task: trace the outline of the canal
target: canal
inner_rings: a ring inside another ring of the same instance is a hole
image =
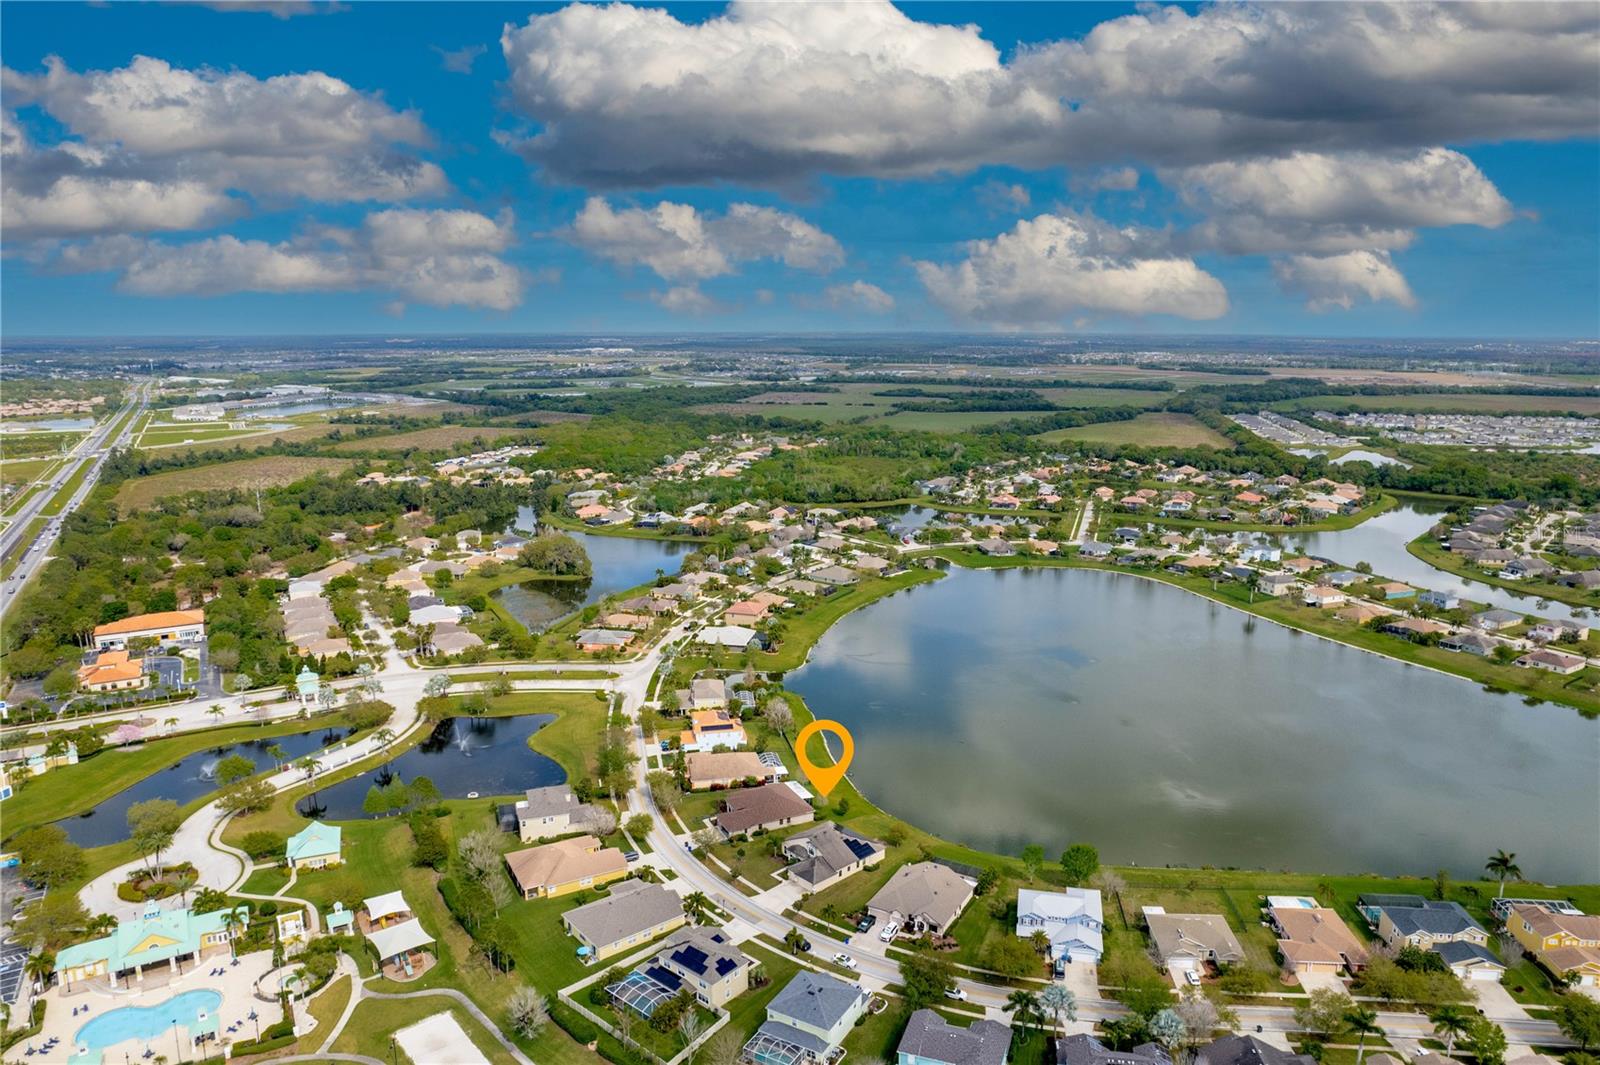
[[[1086,570],[956,570],[941,581],[903,591],[845,617],[822,637],[806,665],[786,678],[818,717],[840,720],[856,739],[851,778],[876,804],[934,833],[981,848],[1012,853],[1034,841],[1056,854],[1070,841],[1089,841],[1113,863],[1234,866],[1313,871],[1477,875],[1496,848],[1514,851],[1528,876],[1546,882],[1591,882],[1600,876],[1600,725],[1558,705],[1529,706],[1464,681],[1302,634],[1145,579]],[[1383,573],[1384,558],[1365,555]]]

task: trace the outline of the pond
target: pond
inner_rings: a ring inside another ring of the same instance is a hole
[[[552,759],[529,748],[527,740],[555,717],[551,713],[510,717],[450,718],[440,721],[422,743],[373,771],[324,787],[297,803],[297,811],[304,816],[336,820],[351,820],[365,817],[362,806],[371,785],[386,785],[395,778],[407,783],[419,776],[428,776],[445,798],[467,798],[471,792],[485,797],[518,793],[530,788],[562,783],[566,778],[565,771]]]
[[[532,632],[541,631],[565,616],[610,594],[640,586],[653,580],[658,569],[668,574],[678,573],[679,557],[693,550],[695,546],[686,542],[580,533],[571,533],[583,545],[591,560],[594,575],[587,581],[553,580],[534,580],[497,589],[492,595],[515,618]],[[531,528],[532,514],[524,508],[527,513],[520,513],[515,527],[526,531]]]
[[[1406,503],[1349,529],[1325,532],[1282,534],[1279,542],[1305,554],[1328,558],[1348,567],[1365,560],[1375,573],[1421,588],[1452,592],[1468,600],[1554,619],[1572,619],[1572,608],[1555,600],[1540,608],[1537,597],[1520,595],[1490,584],[1473,581],[1436,568],[1409,553],[1407,543],[1430,530],[1446,509],[1437,503]]]
[[[273,758],[266,750],[275,744],[284,750],[283,760],[287,762],[322,749],[344,738],[350,730],[336,727],[226,745],[190,754],[168,767],[111,796],[86,813],[57,822],[73,842],[84,847],[102,846],[127,840],[130,835],[126,817],[129,806],[155,797],[171,799],[181,805],[216,790],[215,767],[226,757],[237,755],[247,758],[260,769],[272,767]],[[110,760],[123,756],[118,750],[109,750],[96,755],[83,765],[110,764]]]
[[[1475,879],[1496,847],[1514,851],[1528,876],[1549,883],[1593,882],[1600,873],[1600,724],[1554,704],[1532,707],[1464,681],[1292,631],[1164,585],[1127,575],[1068,569],[953,571],[939,582],[908,589],[845,617],[822,637],[806,665],[786,679],[819,718],[835,718],[851,730],[856,746],[850,777],[873,801],[922,828],[975,847],[1014,854],[1031,841],[1056,854],[1070,841],[1089,841],[1112,863],[1428,874],[1441,868]]]
[[[1396,465],[1406,468],[1411,468],[1410,464],[1387,455],[1362,449],[1354,449],[1328,461],[1331,466],[1350,462],[1363,461],[1375,466]],[[1326,454],[1324,450],[1313,448],[1290,448],[1291,453],[1308,457]]]

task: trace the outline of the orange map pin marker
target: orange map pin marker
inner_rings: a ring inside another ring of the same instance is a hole
[[[844,776],[853,756],[854,742],[847,729],[837,722],[830,720],[818,720],[805,725],[799,733],[795,743],[796,758],[802,771],[825,799]],[[840,739],[841,753],[832,765],[820,766],[812,763],[806,753],[810,738],[819,733],[832,733]]]

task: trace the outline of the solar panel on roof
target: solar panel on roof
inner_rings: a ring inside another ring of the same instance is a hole
[[[708,957],[706,953],[697,947],[687,945],[682,947],[671,955],[673,961],[697,973],[705,973]]]

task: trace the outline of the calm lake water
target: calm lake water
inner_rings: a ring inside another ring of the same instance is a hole
[[[498,589],[492,595],[514,617],[531,631],[540,631],[561,618],[610,594],[639,586],[655,579],[658,568],[668,574],[676,574],[680,566],[679,557],[690,552],[694,546],[685,542],[573,533],[588,553],[593,567],[593,576],[588,582],[537,580]],[[516,527],[526,530],[532,527],[532,513],[520,514]]]
[[[169,798],[181,805],[217,789],[214,771],[221,759],[238,754],[249,759],[259,768],[268,768],[274,763],[266,748],[275,744],[283,749],[286,762],[329,746],[348,735],[348,729],[332,728],[239,743],[194,753],[112,796],[87,813],[57,822],[74,842],[83,847],[100,846],[119,842],[130,838],[126,815],[130,805],[153,798]],[[109,765],[117,758],[126,756],[121,751],[109,750],[93,757],[84,765]]]
[[[510,717],[443,719],[423,742],[374,771],[328,786],[300,801],[296,808],[303,815],[335,820],[349,820],[364,817],[362,805],[371,786],[396,778],[409,782],[418,776],[428,776],[446,798],[466,798],[471,791],[485,797],[518,793],[530,788],[562,783],[567,775],[557,762],[531,749],[526,741],[540,728],[554,720],[554,715],[541,714]]]
[[[1370,563],[1375,573],[1422,588],[1451,592],[1473,601],[1556,619],[1573,618],[1571,607],[1552,599],[1547,606],[1539,607],[1537,597],[1520,595],[1488,584],[1472,581],[1436,568],[1409,553],[1407,543],[1431,529],[1446,509],[1436,504],[1407,503],[1347,530],[1280,535],[1280,542],[1306,554],[1330,558],[1348,567],[1362,561]]]
[[[1550,882],[1590,882],[1600,877],[1600,724],[1557,705],[1527,707],[1514,697],[1490,695],[1470,683],[1306,636],[1151,581],[1089,570],[954,570],[941,581],[900,592],[846,617],[823,636],[806,665],[786,680],[819,716],[845,723],[856,741],[851,779],[878,804],[928,830],[982,848],[1013,853],[1033,841],[1055,854],[1069,841],[1088,840],[1110,861],[1157,865],[1227,865],[1311,871],[1476,875],[1496,847],[1514,851],[1528,876]]]

